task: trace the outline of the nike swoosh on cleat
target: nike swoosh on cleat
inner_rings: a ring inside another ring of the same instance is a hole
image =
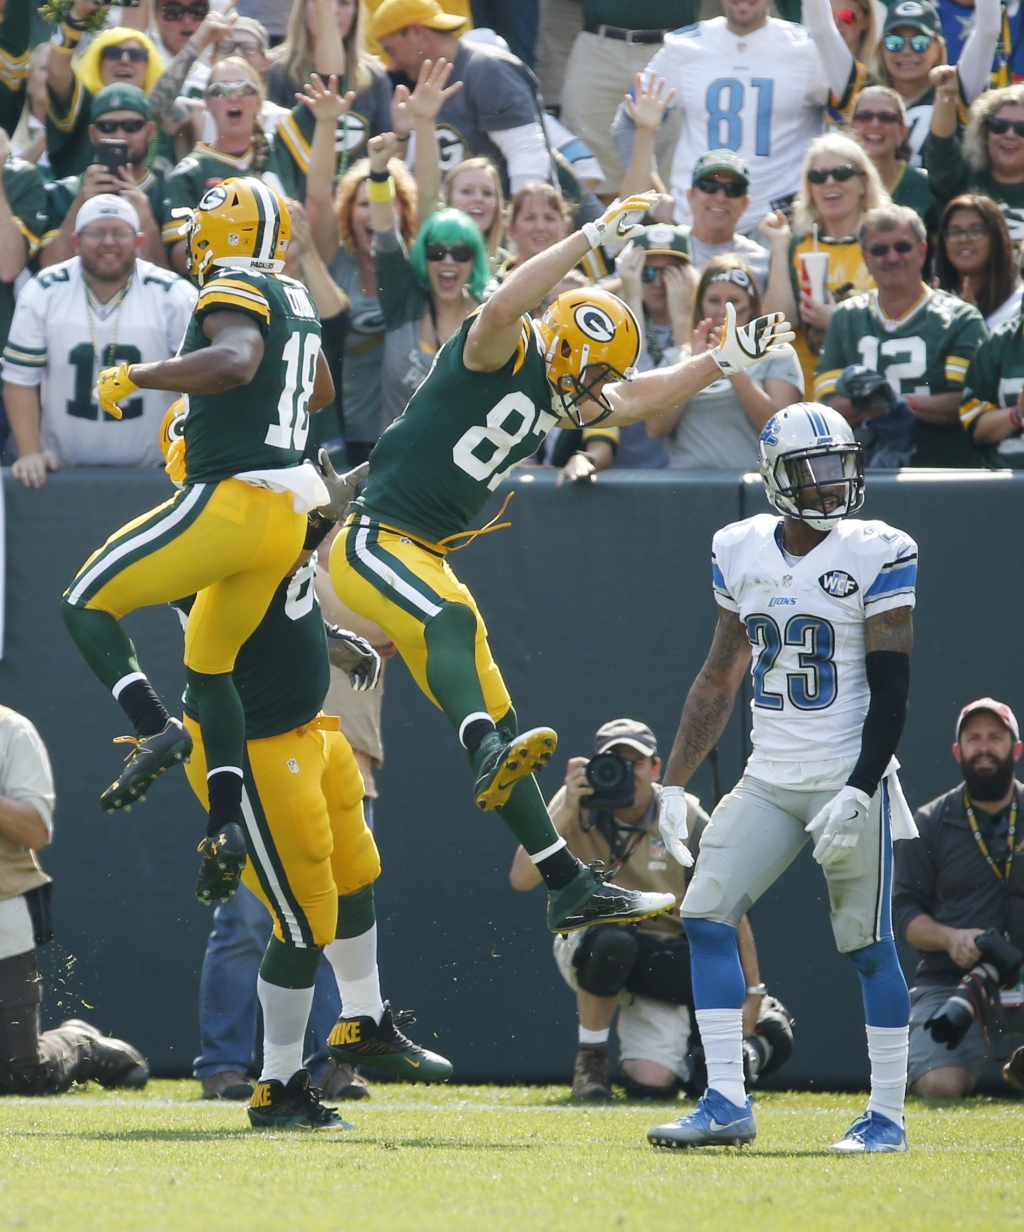
[[[740,1121],[736,1121],[724,1124],[719,1123],[713,1119],[710,1122],[710,1129],[714,1131],[723,1131],[728,1130],[741,1123]]]
[[[415,1068],[420,1068],[421,1063],[417,1061],[413,1061],[406,1057],[407,1063],[411,1066]]]

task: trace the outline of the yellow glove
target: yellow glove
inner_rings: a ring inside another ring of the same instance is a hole
[[[97,397],[101,409],[119,421],[122,417],[122,411],[117,404],[130,396],[140,388],[130,378],[130,365],[123,363],[117,368],[104,369],[99,376],[96,389]]]
[[[632,196],[623,201],[614,201],[599,219],[583,225],[581,229],[590,241],[592,248],[607,244],[625,241],[643,235],[644,229],[640,221],[644,213],[654,208],[660,198],[660,194],[654,191]]]

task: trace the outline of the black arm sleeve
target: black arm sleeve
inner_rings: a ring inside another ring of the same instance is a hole
[[[910,675],[910,661],[907,653],[881,650],[868,652],[865,657],[866,672],[870,693],[870,703],[863,727],[861,752],[857,763],[847,781],[848,785],[873,796],[898,745],[906,717]]]

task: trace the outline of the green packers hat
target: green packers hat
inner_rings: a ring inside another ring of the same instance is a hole
[[[661,254],[673,256],[687,262],[691,260],[687,230],[682,227],[663,224],[654,224],[645,227],[642,235],[634,238],[635,245],[646,250],[650,254]]]
[[[138,113],[148,121],[152,119],[148,98],[144,91],[138,87],[130,84],[115,83],[104,88],[93,97],[90,113],[90,122],[94,122],[107,113],[125,111]]]
[[[607,722],[598,729],[594,741],[594,750],[596,755],[603,754],[617,745],[626,745],[635,749],[645,756],[653,757],[657,756],[657,744],[653,733],[648,726],[636,720],[624,718]]]
[[[746,161],[732,150],[725,148],[720,148],[706,152],[698,158],[694,166],[692,176],[692,184],[696,184],[699,180],[718,170],[736,175],[747,187],[750,183],[750,175]],[[907,0],[908,4],[913,0]]]
[[[927,0],[901,0],[890,9],[883,28],[884,35],[902,26],[908,26],[934,36],[941,36],[942,30],[940,17],[934,5]]]

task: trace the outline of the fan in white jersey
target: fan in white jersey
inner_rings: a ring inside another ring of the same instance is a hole
[[[726,527],[713,537],[713,587],[720,614],[712,649],[688,696],[667,768],[659,824],[667,847],[681,863],[689,863],[684,786],[722,733],[749,664],[753,683],[751,754],[740,781],[715,809],[681,911],[690,946],[695,1011],[707,1060],[708,1088],[693,1114],[648,1132],[654,1145],[681,1147],[749,1142],[757,1132],[743,1084],[741,1008],[746,991],[735,936],[741,915],[778,879],[810,837],[828,884],[834,938],[861,976],[871,1070],[868,1110],[831,1149],[840,1153],[906,1151],[903,1109],[907,1072],[909,997],[893,939],[891,919],[892,840],[917,834],[898,781],[894,755],[906,714],[917,562],[914,540],[882,522],[847,519],[864,503],[862,454],[844,417],[819,403],[797,403],[772,416],[759,438],[759,467],[769,501],[782,516],[759,515]]]
[[[160,423],[175,394],[142,389],[124,405],[122,419],[116,420],[100,410],[92,393],[100,370],[122,362],[133,364],[169,359],[178,351],[198,294],[189,282],[136,256],[141,237],[134,207],[122,197],[102,194],[90,199],[79,213],[74,240],[78,256],[46,269],[27,283],[19,295],[3,359],[6,405],[20,455],[14,471],[32,487],[45,483],[46,469],[64,465],[161,466]]]
[[[822,129],[824,111],[831,94],[818,50],[804,27],[767,16],[767,0],[723,0],[724,15],[669,33],[646,71],[661,76],[676,92],[672,106],[682,111],[682,128],[672,162],[671,183],[676,222],[691,223],[686,194],[696,160],[709,149],[729,148],[743,157],[749,166],[751,203],[735,229],[748,234],[762,221],[772,200],[793,193],[799,184],[801,161],[808,144]],[[614,131],[623,167],[629,165],[632,148],[633,123],[623,106],[616,117]]]

